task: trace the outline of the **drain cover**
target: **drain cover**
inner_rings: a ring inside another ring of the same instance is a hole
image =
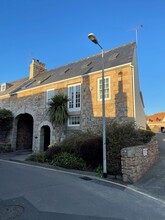
[[[84,176],[83,177],[79,177],[82,179],[88,181],[92,180],[90,177]]]
[[[4,220],[11,219],[15,218],[19,216],[23,213],[24,209],[24,208],[20,206],[16,206],[10,205],[12,206],[8,206],[0,207],[0,220]]]

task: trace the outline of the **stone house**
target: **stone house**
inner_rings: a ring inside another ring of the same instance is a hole
[[[56,129],[50,122],[47,114],[48,104],[52,96],[60,92],[67,94],[70,100],[68,103],[68,108],[70,116],[66,127],[64,135],[79,130],[85,131],[90,130],[96,131],[102,122],[102,88],[101,84],[102,80],[101,53],[51,70],[46,70],[46,66],[38,60],[33,59],[30,68],[29,77],[12,82],[1,84],[0,99],[0,108],[10,109],[14,115],[14,121],[13,128],[8,140],[14,150],[27,149],[32,149],[33,151],[46,150],[47,146],[56,141]],[[104,52],[105,80],[105,95],[106,121],[107,123],[114,119],[120,122],[135,121],[138,126],[144,129],[146,128],[146,122],[142,94],[140,90],[138,78],[138,69],[136,53],[136,43],[132,42]]]
[[[155,132],[165,132],[165,112],[159,112],[161,113],[156,113],[152,115],[146,117],[147,119],[147,125],[149,128],[150,129]]]

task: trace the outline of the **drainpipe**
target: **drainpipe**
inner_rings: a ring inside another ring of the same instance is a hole
[[[132,65],[130,65],[132,69],[132,79],[133,85],[132,86],[133,100],[133,116],[135,119],[136,121],[136,107],[135,94],[135,73],[134,66]]]

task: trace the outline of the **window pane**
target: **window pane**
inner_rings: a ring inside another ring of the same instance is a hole
[[[74,85],[76,86],[72,86],[68,88],[69,104],[69,108],[71,111],[75,111],[80,110],[81,104],[81,89],[80,85]]]
[[[109,89],[105,89],[105,98],[109,98]]]
[[[69,108],[73,108],[74,106],[74,102],[73,104],[74,100],[74,88],[73,87],[69,87]]]
[[[80,116],[70,116],[69,119],[69,125],[79,125],[80,123]]]
[[[54,90],[50,90],[48,91],[47,92],[47,102],[48,104],[51,100],[51,98],[55,95],[55,91]]]
[[[105,93],[105,98],[109,98],[109,78],[106,78],[105,81],[105,91],[104,89]]]
[[[104,82],[105,89],[109,88],[109,78],[106,78]]]
[[[79,108],[80,106],[80,86],[76,86],[76,104],[75,102],[76,106],[74,107]]]
[[[102,80],[100,78],[99,83],[99,89],[102,90]]]
[[[110,96],[110,91],[109,78],[107,77],[108,78],[104,78],[104,91],[105,99],[109,98]],[[98,92],[99,98],[100,101],[102,98],[102,79],[99,79],[99,89],[98,87],[99,90]]]
[[[102,99],[102,91],[100,91],[99,95],[99,99]]]

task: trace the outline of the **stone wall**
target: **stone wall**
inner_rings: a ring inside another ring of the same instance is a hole
[[[114,119],[118,122],[126,122],[135,120],[134,115],[133,97],[132,84],[132,70],[130,66],[128,66],[118,69],[118,68],[111,70],[105,70],[105,77],[109,77],[110,85],[110,98],[106,99],[105,104],[105,108],[106,124],[110,123]],[[80,127],[82,131],[90,130],[97,133],[97,132],[102,130],[102,100],[99,100],[98,95],[98,81],[102,76],[102,72],[98,72],[95,74],[87,75],[83,76],[82,80],[81,91],[82,91],[81,98],[82,105],[81,108],[81,123]]]
[[[22,135],[18,135],[18,123],[21,118],[21,115],[29,115],[32,117],[33,121],[32,148],[33,151],[43,150],[43,126],[49,126],[50,130],[50,144],[54,143],[57,139],[58,129],[49,122],[49,118],[47,114],[47,109],[46,96],[47,90],[53,89],[57,92],[62,91],[67,94],[68,86],[72,85],[81,84],[81,111],[70,112],[71,115],[80,115],[80,125],[74,126],[66,126],[64,137],[70,133],[81,130],[83,131],[102,132],[102,101],[98,99],[98,81],[102,76],[102,72],[100,71],[88,75],[84,73],[83,77],[81,76],[60,81],[44,85],[38,85],[37,87],[16,92],[15,94],[0,97],[0,108],[10,109],[13,113],[14,119],[12,134],[10,136],[10,140],[13,150],[17,149],[17,139]],[[105,70],[105,77],[109,77],[110,83],[110,97],[105,102],[105,110],[106,122],[107,124],[114,119],[118,122],[134,121],[134,113],[132,79],[132,70],[130,65],[119,68],[114,68]],[[33,60],[30,76],[28,77],[33,78],[39,72],[43,73],[45,70],[45,65],[36,60]]]
[[[48,117],[46,113],[47,108],[46,107],[46,93],[41,92],[43,93],[34,94],[26,96],[18,97],[18,95],[14,95],[9,98],[10,99],[5,99],[1,100],[0,105],[0,107],[4,108],[9,109],[11,110],[14,116],[13,130],[12,130],[10,138],[11,145],[13,150],[16,150],[17,135],[18,117],[20,118],[21,116],[26,114],[30,115],[33,119],[33,131],[32,150],[35,151],[40,150],[39,142],[40,132],[38,128],[41,124],[41,123],[45,122],[46,123],[41,125],[44,126],[48,121]],[[37,139],[34,137],[38,137]]]
[[[155,137],[153,137],[151,141],[147,144],[145,145],[135,146],[121,149],[121,164],[122,168],[123,180],[125,182],[134,183],[141,178],[144,173],[151,167],[151,165],[155,163],[158,159],[159,158],[158,145],[157,141]]]

